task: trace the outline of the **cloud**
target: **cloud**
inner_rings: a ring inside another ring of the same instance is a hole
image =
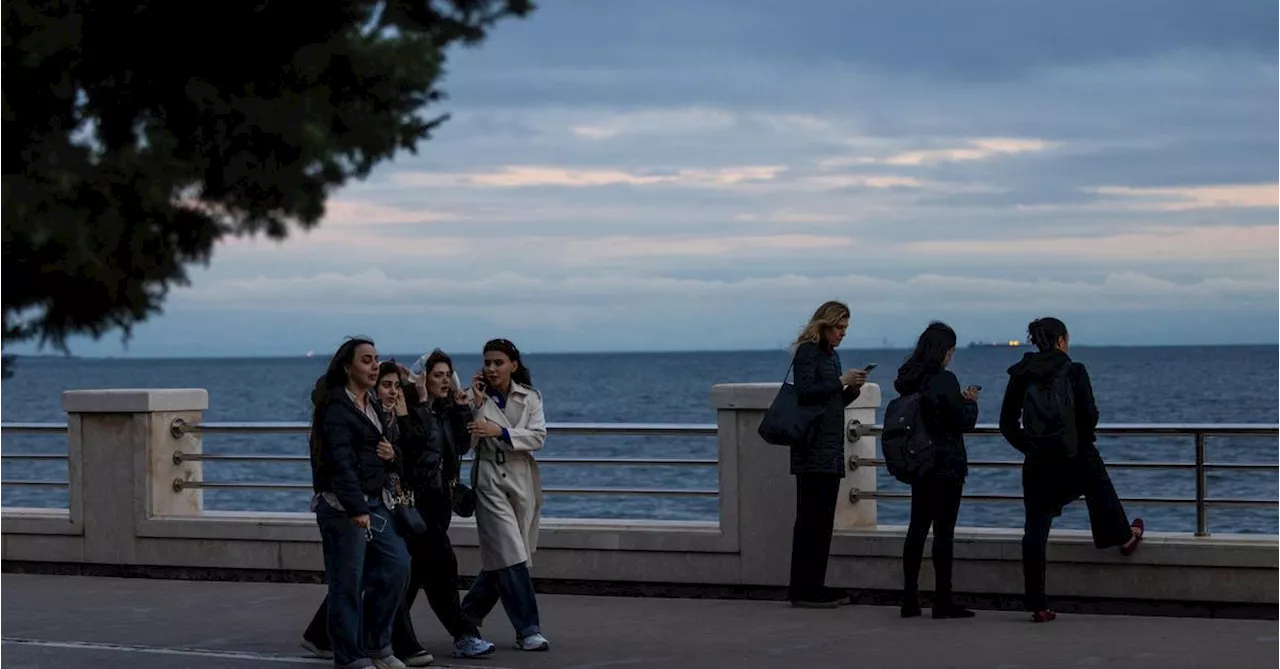
[[[582,188],[608,186],[670,186],[694,188],[723,188],[751,182],[772,180],[785,170],[785,166],[744,166],[678,169],[670,172],[634,172],[621,169],[596,169],[541,165],[514,165],[502,167],[492,171],[469,173],[420,173],[403,172],[393,175],[392,180],[405,187],[437,187],[516,188],[549,187]]]
[[[1088,189],[1093,193],[1121,197],[1132,201],[1121,203],[1125,208],[1154,211],[1181,211],[1198,209],[1245,208],[1275,208],[1280,205],[1280,184],[1228,185],[1173,188],[1140,188],[1120,186],[1107,186]]]
[[[407,224],[426,223],[466,218],[457,214],[451,214],[422,209],[406,209],[374,202],[343,199],[344,198],[332,198],[327,202],[325,215],[321,223],[325,226],[349,226],[387,224]]]
[[[687,346],[689,333],[716,332],[718,341],[761,342],[759,333],[803,317],[811,298],[845,294],[887,331],[936,316],[968,321],[974,329],[1022,328],[1029,308],[1072,310],[1094,341],[1130,342],[1136,319],[1166,342],[1273,339],[1276,313],[1276,170],[1278,73],[1274,5],[1190,0],[1079,1],[1068,4],[932,0],[890,3],[807,0],[802,10],[770,0],[601,0],[587,3],[547,3],[531,19],[501,26],[482,48],[451,53],[446,110],[453,116],[429,141],[334,195],[324,224],[283,244],[247,239],[225,243],[191,289],[174,291],[171,314],[213,310],[229,317],[202,320],[200,348],[266,325],[271,308],[289,311],[274,338],[308,337],[298,310],[323,302],[338,314],[424,314],[414,321],[467,334],[477,319],[507,329],[526,321],[553,331],[540,346],[557,349],[620,339],[639,347]],[[1186,319],[1186,304],[1218,313],[1211,327]],[[257,310],[243,323],[229,316],[240,302]]]
[[[1051,259],[1097,260],[1101,259],[1158,261],[1163,262],[1222,260],[1276,260],[1276,247],[1280,242],[1280,228],[1273,226],[1217,226],[1182,229],[1161,229],[1130,233],[1088,236],[1049,236],[1037,238],[994,240],[989,239],[977,240],[952,239],[909,243],[904,246],[903,252],[925,256],[963,256],[989,262],[992,258],[1016,257]]]
[[[824,167],[834,167],[856,165],[918,166],[945,163],[979,161],[1025,153],[1041,152],[1060,146],[1061,143],[1037,139],[999,138],[981,138],[968,140],[961,145],[944,148],[913,150],[900,152],[885,156],[873,157],[862,156],[831,158],[825,159],[820,163]]]
[[[1210,300],[1215,308],[1269,301],[1273,306],[1278,285],[1273,281],[1212,278],[1188,282],[1176,282],[1133,272],[1112,273],[1096,281],[1009,280],[979,277],[921,274],[899,281],[855,274],[821,277],[789,274],[731,280],[682,279],[673,277],[604,275],[546,278],[505,271],[469,279],[450,276],[393,277],[380,269],[351,274],[325,273],[287,278],[255,278],[231,279],[186,290],[183,297],[187,304],[306,311],[341,309],[349,313],[387,313],[387,306],[399,307],[407,314],[478,306],[502,311],[509,305],[584,307],[606,305],[665,309],[702,304],[708,311],[762,304],[785,305],[801,296],[834,295],[858,304],[860,312],[891,313],[937,307],[974,309],[1023,310],[1030,306],[1049,311],[1086,307],[1106,312],[1184,305],[1187,300]]]
[[[707,132],[732,127],[735,122],[735,116],[720,109],[687,108],[649,110],[617,114],[605,119],[573,126],[570,130],[580,138],[588,140],[606,140],[626,137]]]

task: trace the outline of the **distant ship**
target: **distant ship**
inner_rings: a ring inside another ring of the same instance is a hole
[[[1029,344],[1020,340],[1008,340],[997,342],[986,342],[972,341],[968,344],[968,348],[1020,348],[1029,346]]]

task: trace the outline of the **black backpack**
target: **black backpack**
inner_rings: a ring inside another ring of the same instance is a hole
[[[1037,452],[1054,452],[1070,456],[1075,455],[1078,446],[1077,428],[1075,418],[1073,391],[1069,376],[1071,364],[1067,363],[1060,368],[1044,383],[1029,382],[1024,393],[1022,408],[1022,426]]]
[[[885,410],[881,442],[886,468],[897,480],[912,485],[933,469],[936,456],[936,448],[926,429],[921,409],[921,396],[918,392],[901,396],[889,402]]]

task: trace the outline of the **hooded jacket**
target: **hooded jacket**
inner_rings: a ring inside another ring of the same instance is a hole
[[[1100,418],[1087,371],[1083,364],[1073,362],[1067,354],[1057,349],[1025,354],[1023,359],[1008,369],[1009,380],[1003,400],[1000,417],[1000,429],[1003,436],[1014,448],[1030,456],[1035,454],[1035,447],[1021,424],[1023,401],[1028,385],[1034,383],[1047,383],[1062,366],[1070,366],[1067,373],[1072,392],[1077,444],[1067,444],[1068,453],[1073,453],[1092,447],[1096,440],[1096,428]]]
[[[967,454],[963,434],[976,425],[979,411],[977,403],[963,398],[957,377],[952,372],[945,370],[929,370],[917,363],[907,362],[899,370],[893,386],[901,396],[919,392],[921,397],[921,416],[928,434],[938,451],[934,468],[928,476],[963,480],[967,475]]]

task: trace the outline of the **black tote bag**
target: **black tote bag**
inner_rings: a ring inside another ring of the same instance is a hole
[[[789,368],[777,395],[764,416],[758,429],[759,435],[770,444],[793,447],[803,447],[809,445],[811,429],[816,419],[823,412],[824,406],[801,406],[799,395],[793,383],[788,383],[786,379],[791,375],[794,363]]]

